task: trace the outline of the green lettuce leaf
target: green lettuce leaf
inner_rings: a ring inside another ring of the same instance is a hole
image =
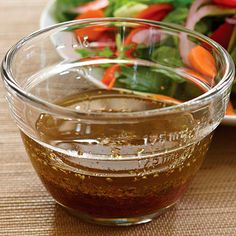
[[[232,49],[230,54],[235,64],[236,64],[236,44],[235,47]]]
[[[107,8],[106,7],[105,15],[108,17],[113,17],[115,12],[119,9],[125,6],[127,6],[127,11],[129,10],[128,8],[130,4],[134,6],[136,4],[145,3],[143,4],[147,3],[147,4],[151,1],[147,0],[130,0],[132,1],[128,0],[109,0],[109,4]],[[126,12],[126,9],[125,10]]]
[[[150,0],[150,2],[149,0],[150,4],[157,3],[170,3],[177,7],[181,7],[190,5],[194,0]]]
[[[57,21],[62,22],[72,20],[79,14],[77,14],[73,12],[74,8],[78,7],[79,5],[87,3],[91,1],[92,0],[56,0],[54,7],[54,8],[53,12],[55,17]]]
[[[122,6],[114,11],[113,14],[116,17],[134,17],[145,9],[147,8],[147,6],[146,4],[133,2],[132,1],[128,3],[127,4]]]
[[[105,15],[108,17],[113,17],[116,10],[122,7],[124,8],[125,5],[127,5],[127,12],[129,9],[129,4],[135,5],[136,4],[147,4],[149,5],[157,3],[170,3],[174,5],[176,7],[181,7],[188,6],[194,1],[192,0],[130,0],[109,0],[109,5],[106,10]],[[126,12],[126,9],[125,10]]]
[[[116,87],[120,87],[132,90],[150,93],[162,94],[175,97],[180,91],[185,83],[185,79],[172,72],[161,69],[148,69],[140,65],[135,71],[133,67],[122,67],[121,72],[118,78],[117,77]]]
[[[206,35],[210,34],[212,30],[211,27],[212,29],[212,20],[208,18],[204,18],[206,19],[203,19],[196,24],[194,29],[198,32]]]
[[[179,7],[175,9],[167,15],[163,21],[164,22],[171,23],[180,24],[183,25],[187,18],[188,12],[189,11],[188,8],[184,7]]]
[[[106,57],[107,58],[111,57],[114,53],[113,52],[109,47],[105,47],[104,49],[100,49],[98,52],[98,56]]]
[[[151,59],[156,62],[160,63],[158,64],[166,65],[170,66],[179,67],[183,66],[183,63],[181,58],[180,55],[178,48],[171,47],[167,46],[162,46],[158,48],[152,53]]]
[[[75,53],[76,51],[79,55],[80,54],[81,57],[85,58],[93,56],[94,54],[92,51],[84,48],[77,48],[79,49],[75,49]]]
[[[116,82],[115,87],[128,89],[131,90],[149,93],[166,95],[175,98],[179,100],[186,101],[194,98],[202,94],[202,90],[198,87],[189,81],[175,73],[169,70],[162,68],[148,68],[144,66],[138,66],[137,68],[122,66]]]

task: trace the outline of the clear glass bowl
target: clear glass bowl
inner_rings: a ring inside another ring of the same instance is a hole
[[[82,219],[100,224],[117,225],[129,225],[147,222],[175,204],[185,192],[189,184],[201,165],[209,145],[214,130],[219,124],[224,116],[234,75],[234,64],[225,50],[213,41],[199,34],[174,25],[135,19],[115,19],[92,19],[62,23],[34,33],[24,38],[9,50],[2,63],[2,74],[7,93],[7,98],[11,113],[19,127],[26,150],[37,173],[48,191],[58,203]]]

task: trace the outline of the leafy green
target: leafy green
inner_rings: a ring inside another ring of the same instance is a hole
[[[117,52],[119,52],[119,56],[117,57],[121,58],[125,58],[126,57],[125,55],[125,51],[126,51],[132,47],[132,45],[124,45],[123,41],[125,36],[124,35],[125,32],[123,31],[121,32],[116,34],[116,39],[115,37],[116,45]]]
[[[132,5],[140,3],[146,3],[150,1],[148,0],[130,0],[132,1],[128,0],[109,0],[109,4],[107,8],[106,9],[105,14],[107,17],[111,17],[114,16],[114,12],[118,9],[125,5],[134,4]]]
[[[178,7],[171,12],[164,18],[163,22],[179,24],[184,24],[184,22],[185,22],[187,18],[188,12],[189,11],[188,8],[184,7]]]
[[[181,58],[179,52],[178,48],[175,48],[167,46],[162,46],[158,48],[152,53],[151,59],[154,61],[159,63],[160,64],[165,65],[178,67],[183,66],[183,63]]]
[[[166,95],[180,100],[185,101],[192,99],[202,94],[202,90],[190,81],[169,70],[162,68],[148,68],[144,66],[132,67],[122,66],[115,85],[117,87],[137,91],[149,93],[160,94]]]
[[[147,67],[141,66],[136,68],[128,67],[121,67],[121,71],[116,83],[116,87],[122,87],[128,89],[145,92],[152,93],[162,94],[175,97],[180,92],[181,88],[185,83],[185,79],[172,72],[166,70],[160,69],[154,68],[156,69],[147,69]]]
[[[104,63],[106,64],[100,64],[100,68],[102,68],[106,69],[110,67],[111,66],[113,65],[109,63]]]
[[[84,58],[95,56],[99,56],[106,57],[108,58],[112,56],[113,54],[112,50],[108,47],[103,48],[105,49],[92,50],[84,48],[79,48],[74,50]]]
[[[114,16],[114,12],[118,9],[126,5],[127,5],[127,10],[125,9],[127,12],[129,9],[129,4],[132,4],[133,6],[136,4],[147,4],[149,5],[157,3],[170,3],[174,5],[176,7],[181,7],[188,6],[194,1],[192,0],[109,0],[109,4],[106,10],[105,14],[107,17],[111,17]]]
[[[179,40],[177,36],[170,36],[166,38],[166,39],[147,47],[147,46],[143,44],[139,44],[136,49],[133,53],[133,57],[141,59],[151,60],[158,63],[159,64],[177,67],[183,66],[183,63],[179,52],[179,48],[178,46]]]
[[[178,39],[175,37],[168,37],[167,39],[161,42],[157,43],[152,47],[148,47],[144,45],[140,44],[133,53],[133,56],[136,58],[150,60],[150,59],[155,62],[159,64],[177,67],[183,66],[183,63],[179,52],[178,45]]]
[[[194,0],[150,0],[150,2],[149,0],[150,4],[157,3],[170,3],[177,7],[187,6],[191,4]]]
[[[231,54],[230,54],[232,58],[236,65],[236,44],[235,47],[231,50]]]
[[[159,47],[164,46],[174,47],[178,48],[179,43],[179,39],[177,35],[175,36],[171,36],[169,35],[166,39],[162,40],[159,44]]]
[[[84,58],[85,58],[89,57],[93,55],[93,51],[92,53],[90,50],[83,48],[78,48],[74,50],[79,54]]]
[[[137,58],[151,60],[158,63],[159,64],[177,67],[183,66],[183,63],[179,52],[178,41],[179,41],[177,36],[170,36],[165,39],[153,45],[148,47],[144,45],[138,45],[137,49],[134,51],[133,56]]]
[[[60,22],[62,22],[74,19],[77,15],[74,11],[75,8],[82,4],[84,4],[89,2],[92,0],[56,0],[54,7],[54,11],[53,12],[56,19]]]
[[[232,95],[234,95],[235,97],[236,93],[236,83],[234,83],[232,87],[231,94]]]
[[[181,77],[175,73],[168,70],[156,68],[155,68],[153,69],[152,70],[152,71],[158,73],[159,77],[160,75],[163,76],[167,76],[165,77],[170,78],[174,81],[178,83],[182,83],[185,82],[185,79]]]
[[[123,5],[119,8],[114,11],[113,14],[116,17],[134,17],[140,12],[147,8],[147,5],[145,4],[133,2],[132,1],[130,2],[126,3],[128,4]]]
[[[206,35],[210,33],[211,31],[211,20],[210,20],[206,18],[207,19],[203,19],[196,24],[194,29],[198,32],[203,34],[207,34]]]
[[[233,33],[232,33],[230,41],[228,47],[227,51],[231,53],[233,49],[234,50],[235,50],[236,44],[236,26],[234,26]]]
[[[98,51],[98,55],[100,56],[107,57],[108,58],[112,56],[113,54],[112,49],[111,51],[109,47],[105,47],[104,49]]]
[[[117,33],[116,36],[115,40],[117,49],[119,51],[121,51],[123,47],[122,38],[121,34],[119,33]]]
[[[153,47],[146,47],[145,45],[139,44],[136,49],[133,53],[133,56],[136,58],[149,60],[150,59],[153,52],[155,48]]]

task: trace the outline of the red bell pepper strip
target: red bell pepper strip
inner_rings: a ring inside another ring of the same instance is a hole
[[[89,27],[85,27],[80,29],[76,29],[75,32],[75,33],[78,38],[88,37],[88,40],[91,41],[95,41],[99,40],[102,35],[108,30],[109,30],[109,28],[104,26],[87,26]]]
[[[151,20],[160,21],[173,9],[173,6],[171,4],[165,3],[156,3],[158,4],[153,4],[151,5],[147,8],[140,12],[136,17],[138,18]]]
[[[79,29],[77,29],[76,28],[75,33],[78,38],[82,38],[86,36],[87,36],[89,41],[95,41],[99,39],[104,33],[104,32],[108,30],[108,27],[104,26],[90,26]],[[76,20],[90,18],[100,18],[104,17],[104,14],[102,10],[92,10],[81,14],[77,17],[74,19]]]
[[[75,32],[78,38],[85,37],[83,36],[88,36],[88,40],[91,41],[93,41],[105,43],[107,42],[108,44],[112,42],[114,42],[114,35],[111,30],[113,29],[111,27],[103,26],[89,26],[82,29],[79,29],[75,30]],[[101,10],[90,10],[90,11],[83,13],[76,17],[75,20],[90,18],[101,18],[105,17],[104,12]],[[100,48],[105,48],[103,47],[102,47]]]
[[[221,25],[220,26],[219,28],[214,31],[210,37],[217,42],[226,49],[227,49],[232,35],[234,26],[233,25],[226,22]]]
[[[116,64],[114,65],[113,65],[107,68],[104,73],[102,80],[103,84],[107,85],[108,87],[108,89],[112,89],[115,83],[116,79],[116,71],[117,73],[120,69],[120,65]]]
[[[212,2],[217,5],[221,6],[228,7],[236,8],[236,0],[213,0]]]

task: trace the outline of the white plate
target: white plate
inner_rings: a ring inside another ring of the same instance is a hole
[[[52,14],[54,7],[55,0],[50,0],[44,9],[41,15],[40,22],[40,29],[45,28],[54,24],[59,23],[53,18],[53,14]],[[236,126],[236,116],[225,116],[222,122],[222,124],[230,126]],[[68,32],[69,33],[63,33],[68,35],[66,37],[69,39],[67,40],[71,40],[72,34]],[[65,57],[67,56],[63,55],[61,56]],[[54,40],[56,40],[55,38]]]
[[[53,18],[52,13],[54,8],[54,4],[55,0],[50,0],[47,4],[42,13],[40,19],[40,29],[45,28],[54,24],[59,23]]]

